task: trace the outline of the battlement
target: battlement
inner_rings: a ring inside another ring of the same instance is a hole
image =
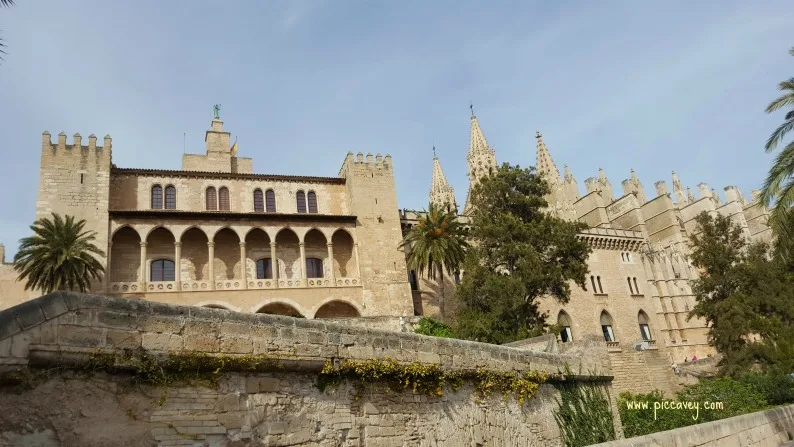
[[[384,156],[379,153],[373,156],[372,152],[365,155],[361,152],[354,156],[352,151],[347,153],[342,166],[339,172],[339,176],[346,177],[348,172],[352,169],[357,171],[366,170],[385,170],[391,173],[392,169],[392,159],[391,155],[387,154]]]
[[[103,146],[97,146],[97,137],[93,134],[89,135],[88,140],[88,146],[82,145],[82,137],[79,133],[75,133],[73,137],[73,144],[67,144],[67,136],[65,132],[60,132],[57,136],[57,143],[52,142],[51,134],[45,130],[42,134],[42,149],[58,149],[62,150],[78,148],[89,150],[98,150],[111,149],[112,143],[112,139],[110,135],[106,135],[104,138]]]

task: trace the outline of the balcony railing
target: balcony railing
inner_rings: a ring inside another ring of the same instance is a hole
[[[181,291],[186,292],[202,292],[214,290],[245,290],[245,285],[239,278],[229,280],[216,280],[214,283],[210,281],[185,280],[178,283],[174,281],[154,281],[143,284],[138,282],[114,282],[110,283],[109,293],[116,294],[145,293],[160,293]],[[247,289],[261,290],[266,289],[324,288],[345,287],[361,287],[361,278],[350,277],[334,278],[325,278],[316,278],[302,279],[298,278],[273,280],[274,279],[248,279]]]

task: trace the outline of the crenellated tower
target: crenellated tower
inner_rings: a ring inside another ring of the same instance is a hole
[[[489,146],[481,129],[476,116],[472,113],[471,119],[470,136],[470,145],[467,157],[468,165],[469,188],[464,208],[464,214],[469,214],[471,211],[471,193],[473,189],[484,176],[488,175],[498,168],[494,149]]]
[[[91,133],[88,138],[88,145],[82,145],[82,136],[78,133],[73,135],[73,144],[67,144],[67,134],[60,131],[56,144],[52,142],[50,133],[46,131],[42,134],[40,177],[36,207],[36,219],[51,217],[52,213],[74,216],[78,220],[86,220],[85,230],[96,232],[95,244],[106,253],[109,251],[108,240],[109,216],[109,189],[112,161],[112,140],[110,135],[106,135],[102,146],[97,146],[97,137]],[[92,291],[101,291],[101,284],[93,284]],[[106,259],[100,259],[101,264],[105,265]]]
[[[434,148],[433,169],[432,180],[429,195],[429,202],[451,211],[458,212],[458,207],[455,199],[454,190],[449,184],[442,169]]]

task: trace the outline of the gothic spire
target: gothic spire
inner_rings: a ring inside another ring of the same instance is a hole
[[[497,165],[494,148],[489,147],[476,116],[472,111],[470,133],[470,145],[467,157],[468,165],[469,189],[464,210],[464,215],[471,211],[470,197],[471,191],[479,182],[479,180],[497,169]]]
[[[430,203],[457,212],[457,204],[454,195],[454,190],[449,184],[444,174],[437,156],[435,153],[435,146],[434,148],[433,169],[431,186],[429,194]]]
[[[537,169],[539,173],[543,174],[546,180],[552,185],[559,183],[561,183],[561,176],[544,142],[543,141],[541,132],[537,131],[536,133],[537,145]]]

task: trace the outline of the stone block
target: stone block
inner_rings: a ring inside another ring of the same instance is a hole
[[[38,300],[33,300],[21,304],[13,308],[12,313],[16,314],[16,318],[20,326],[24,329],[30,328],[43,322],[46,320],[44,313],[38,304]]]
[[[40,344],[47,344],[51,345],[53,344],[57,344],[58,324],[54,321],[50,321],[40,326],[41,332]]]
[[[183,349],[183,337],[177,335],[165,333],[142,333],[142,347],[147,350],[162,351],[179,351]]]
[[[219,339],[214,336],[186,336],[184,338],[184,349],[188,351],[207,352],[218,352],[220,349]]]
[[[224,337],[220,339],[220,352],[227,353],[249,354],[253,352],[253,342],[250,338],[234,337]]]
[[[41,300],[39,304],[44,314],[46,319],[51,319],[61,315],[69,311],[65,300],[61,294],[51,294]]]
[[[271,435],[280,434],[284,434],[286,431],[287,426],[285,422],[270,422],[268,425],[268,434],[273,434]]]
[[[142,335],[138,332],[114,330],[114,329],[107,330],[106,343],[107,346],[121,349],[131,349],[140,348],[142,345]]]
[[[235,394],[228,394],[220,397],[218,403],[218,410],[224,412],[231,412],[240,410],[240,396]]]
[[[100,327],[117,328],[131,330],[137,329],[138,320],[138,316],[135,314],[106,311],[101,311],[97,313],[97,320]]]
[[[0,312],[0,340],[3,340],[21,331],[22,327],[16,319],[15,315],[11,312],[5,311],[7,312]]]
[[[151,316],[139,318],[138,327],[142,332],[152,333],[173,334],[181,334],[184,322],[181,318],[170,316]]]
[[[105,345],[105,330],[101,328],[70,325],[60,325],[58,329],[58,342],[62,345],[78,347],[99,347]]]

